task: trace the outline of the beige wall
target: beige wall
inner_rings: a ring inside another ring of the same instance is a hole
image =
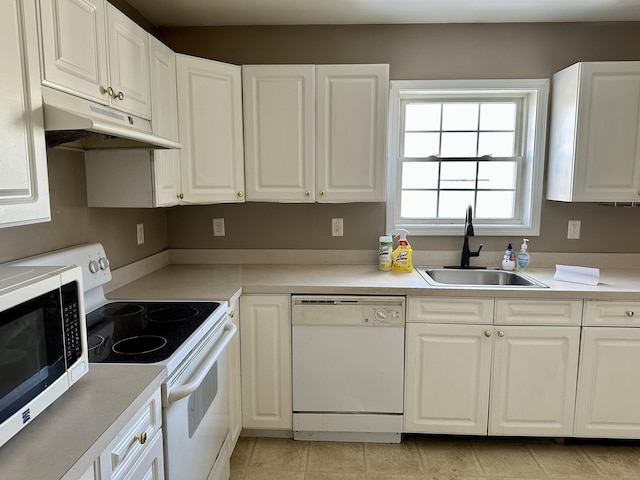
[[[640,23],[596,24],[381,26],[265,27],[185,29],[160,29],[160,36],[177,51],[235,63],[390,63],[392,79],[437,78],[467,78],[550,77],[554,71],[579,60],[640,60]],[[0,262],[87,242],[101,241],[116,268],[170,247],[181,248],[218,248],[373,249],[385,227],[385,204],[297,205],[262,203],[177,207],[169,209],[99,209],[86,207],[83,154],[52,149],[48,154],[53,221],[34,225],[0,229]],[[640,209],[615,209],[594,205],[565,204],[544,201],[542,215],[542,235],[531,240],[532,251],[603,252],[640,252]],[[410,237],[413,246],[420,249],[456,249],[462,240],[457,237]],[[501,250],[509,240],[519,246],[519,238],[482,237],[472,240],[472,245],[483,242],[486,249]],[[567,219],[582,219],[582,240],[570,241],[565,239]],[[213,238],[211,220],[215,217],[225,217],[227,236]],[[344,218],[345,237],[330,237],[330,224],[333,217]],[[141,247],[136,244],[135,229],[136,223],[145,223],[146,241]],[[116,6],[125,7],[124,0],[117,0]],[[153,24],[144,26],[153,32]]]
[[[522,78],[550,78],[554,72],[578,61],[615,60],[640,60],[640,23],[543,24],[347,26],[227,27],[192,28],[159,28],[159,36],[176,51],[237,64],[306,63],[390,63],[390,79]],[[247,204],[173,208],[168,213],[169,246],[179,248],[306,248],[365,249],[376,248],[378,236],[385,230],[384,204],[292,205],[245,203]],[[618,209],[590,204],[567,204],[543,201],[541,236],[530,239],[531,251],[562,252],[640,252],[640,213],[640,209]],[[459,237],[414,237],[409,240],[418,249],[457,249],[462,243]],[[520,247],[520,237],[482,237],[472,240],[472,244],[484,243],[485,249],[502,250],[509,241]],[[582,239],[566,240],[568,219],[582,220]],[[227,225],[227,237],[212,237],[212,217],[224,217]],[[344,237],[330,237],[330,222],[333,217],[344,217]]]
[[[164,209],[100,209],[87,207],[85,179],[84,158],[82,153],[54,149],[48,151],[49,179],[52,221],[25,226],[0,229],[0,263],[57,249],[89,242],[103,242],[114,269],[166,249],[166,221]],[[145,244],[138,246],[136,239],[136,223],[143,223],[145,227]]]

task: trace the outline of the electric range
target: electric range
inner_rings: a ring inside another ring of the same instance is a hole
[[[169,376],[207,334],[224,324],[228,307],[227,302],[218,301],[162,300],[129,300],[109,301],[104,294],[104,287],[112,278],[109,261],[103,246],[97,243],[76,246],[23,259],[12,263],[16,265],[45,266],[79,265],[82,269],[84,297],[88,334],[89,361],[93,363],[154,363],[166,365]]]
[[[164,476],[169,480],[188,478],[229,479],[229,457],[226,445],[229,429],[229,411],[227,347],[237,330],[233,323],[227,321],[228,302],[224,301],[122,300],[109,302],[104,295],[103,286],[112,279],[108,260],[101,244],[86,244],[21,260],[13,264],[38,266],[81,265],[86,316],[88,331],[89,362],[138,364],[151,363],[167,366],[167,378],[161,386],[163,423],[162,434],[164,450]]]

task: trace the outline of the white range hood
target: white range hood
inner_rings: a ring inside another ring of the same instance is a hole
[[[59,147],[80,150],[124,148],[167,149],[179,149],[183,147],[180,143],[153,134],[150,121],[47,87],[42,86],[42,91],[46,142],[48,148]]]

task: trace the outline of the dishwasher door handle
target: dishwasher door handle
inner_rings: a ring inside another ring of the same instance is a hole
[[[237,331],[237,327],[232,323],[228,322],[223,327],[224,334],[217,343],[213,350],[209,352],[203,363],[195,374],[193,380],[181,386],[174,388],[169,392],[168,399],[169,404],[173,403],[192,394],[198,388],[231,340]]]

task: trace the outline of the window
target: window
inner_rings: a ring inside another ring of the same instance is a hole
[[[494,235],[538,235],[539,229],[549,80],[518,80],[472,81],[392,81],[390,106],[388,202],[387,207],[387,229],[405,228],[413,235],[458,235],[468,205],[472,205],[474,212],[474,226],[477,234]]]

